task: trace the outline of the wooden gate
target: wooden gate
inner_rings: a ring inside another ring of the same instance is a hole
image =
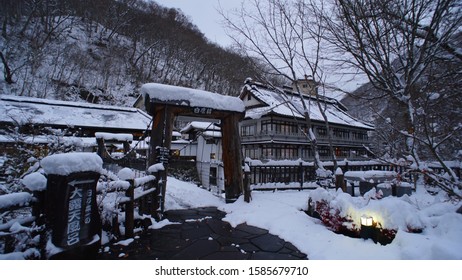
[[[162,151],[170,151],[172,133],[174,118],[179,115],[215,119],[219,119],[221,123],[222,140],[225,183],[225,194],[227,203],[234,202],[244,192],[243,180],[241,146],[239,132],[239,121],[243,119],[245,114],[245,107],[243,101],[236,97],[226,96],[205,91],[181,87],[150,83],[142,86],[141,91],[142,104],[138,104],[145,109],[153,118],[151,134],[149,158],[149,166],[158,163],[162,157]],[[163,172],[162,176],[163,187],[159,188],[161,197],[165,197],[167,173]],[[251,199],[246,196],[245,199],[247,202]],[[163,200],[160,206],[163,211]],[[169,164],[164,160],[163,164]]]

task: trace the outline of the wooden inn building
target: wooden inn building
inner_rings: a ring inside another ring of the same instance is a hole
[[[306,135],[307,130],[302,101],[299,94],[290,87],[277,88],[247,79],[239,97],[245,102],[246,111],[245,118],[240,124],[241,141],[244,158],[263,160],[294,160],[301,159],[307,161],[312,161],[314,157],[310,144]],[[349,115],[346,108],[340,102],[333,98],[321,97],[319,101],[326,114],[332,134],[332,141],[337,159],[344,159],[353,160],[362,159],[369,154],[366,148],[369,144],[368,133],[374,129],[372,125],[358,120]],[[312,128],[317,140],[318,149],[321,160],[328,160],[332,159],[328,143],[328,134],[324,120],[317,103],[316,96],[312,94],[313,82],[309,80],[299,80],[299,87],[311,118]]]

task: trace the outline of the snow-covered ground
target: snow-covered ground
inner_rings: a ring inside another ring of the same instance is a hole
[[[266,229],[272,234],[276,235],[292,243],[303,252],[312,260],[441,260],[462,260],[462,215],[456,213],[457,208],[461,206],[461,202],[456,203],[447,201],[443,195],[433,196],[421,189],[409,196],[404,196],[400,198],[389,197],[378,200],[371,200],[361,197],[352,197],[346,194],[321,189],[300,191],[252,192],[252,203],[245,203],[242,198],[232,204],[226,204],[223,199],[215,196],[211,193],[192,184],[169,177],[167,183],[166,210],[198,207],[215,206],[228,214],[223,218],[233,226],[244,223]],[[332,203],[337,205],[355,219],[364,214],[374,215],[382,223],[398,229],[396,236],[392,243],[384,246],[369,240],[348,237],[334,233],[325,227],[320,220],[310,217],[302,211],[307,209],[308,200],[310,196],[315,197],[324,196]],[[405,231],[406,226],[423,228],[422,233],[410,233]]]

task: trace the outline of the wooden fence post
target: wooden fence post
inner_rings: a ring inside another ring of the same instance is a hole
[[[250,180],[250,168],[249,168],[244,170],[244,201],[249,203],[251,201],[251,197]],[[247,168],[247,166],[245,167]]]
[[[135,180],[131,179],[130,180],[126,180],[128,181],[130,185],[128,189],[126,191],[126,195],[129,199],[129,200],[125,205],[125,237],[128,238],[132,238],[134,235],[134,181]]]
[[[304,179],[303,164],[301,161],[299,164],[299,175],[300,189],[303,189]]]
[[[346,186],[344,180],[344,175],[342,170],[339,166],[335,172],[335,186],[337,191],[340,187],[344,193],[345,191],[346,193]]]

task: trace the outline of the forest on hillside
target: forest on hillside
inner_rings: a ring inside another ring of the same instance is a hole
[[[154,82],[196,88],[228,95],[238,95],[246,77],[255,77],[261,72],[255,68],[255,62],[233,50],[223,48],[207,40],[201,32],[180,10],[162,7],[153,1],[132,0],[4,0],[0,11],[1,33],[0,41],[1,67],[5,76],[0,82],[2,93],[26,96],[67,100],[86,100],[90,102],[124,105],[131,105],[141,84],[148,82]]]

